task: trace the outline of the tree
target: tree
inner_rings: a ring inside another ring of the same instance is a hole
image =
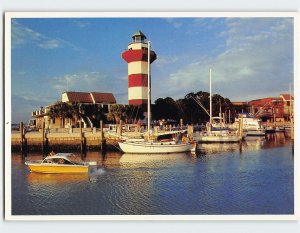
[[[79,112],[80,117],[84,118],[88,117],[92,123],[94,127],[99,127],[100,125],[100,120],[101,120],[105,121],[106,119],[102,106],[98,104],[86,104],[84,105],[80,105],[80,114]]]
[[[64,102],[58,101],[53,105],[51,106],[49,111],[47,114],[51,119],[60,118],[61,120],[60,127],[63,127],[64,125],[65,118],[72,118],[72,108],[70,104]]]
[[[118,104],[113,104],[112,106],[111,104],[109,111],[106,116],[109,121],[112,121],[118,124],[120,121],[121,120],[125,120],[126,118],[126,107],[124,105]]]
[[[67,118],[71,119],[72,123],[73,126],[74,122],[76,124],[79,120],[84,119],[86,122],[88,117],[92,123],[94,127],[99,127],[100,123],[100,120],[105,120],[105,117],[102,106],[98,104],[90,104],[72,103],[68,103],[59,101],[50,107],[48,114],[48,115],[51,119],[60,118],[61,120],[61,128],[62,126],[63,128],[65,119]]]
[[[177,102],[172,99],[173,98],[167,97],[165,98],[160,98],[156,100],[154,105],[152,105],[152,117],[154,120],[167,119],[171,119],[177,121],[178,123],[180,118],[179,113],[179,109],[177,105]]]
[[[125,105],[125,109],[126,119],[125,118],[126,123],[136,123],[138,120],[143,119],[145,118],[143,110],[139,105]]]
[[[209,120],[210,104],[210,93],[200,91],[196,93],[192,92],[187,94],[183,99],[179,99],[175,101],[171,97],[161,98],[157,99],[154,104],[152,108],[153,119],[157,120],[162,118],[169,119],[173,119],[177,121],[181,118],[188,124],[205,123]],[[220,104],[221,106],[222,113],[228,114],[229,110],[233,111],[233,107],[232,104],[228,98],[225,98],[217,94],[212,96],[212,116],[219,116],[220,110]]]

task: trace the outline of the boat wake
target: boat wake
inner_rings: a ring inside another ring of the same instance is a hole
[[[105,170],[101,168],[100,169],[96,169],[92,171],[91,172],[89,176],[89,181],[92,182],[96,182],[98,181],[98,177],[104,174],[105,174]]]

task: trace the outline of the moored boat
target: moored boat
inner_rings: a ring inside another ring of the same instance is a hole
[[[127,153],[146,154],[152,154],[169,153],[173,153],[186,152],[191,150],[193,146],[191,143],[185,143],[167,142],[130,142],[124,141],[126,142],[119,142],[119,147],[120,145],[121,150]]]
[[[206,143],[212,142],[221,143],[234,143],[242,141],[240,140],[242,139],[238,136],[234,134],[224,133],[226,134],[214,134],[213,132],[209,132],[207,133],[199,134],[198,137],[195,137],[195,140],[199,141],[197,142]]]
[[[243,120],[243,130],[246,132],[247,136],[265,136],[266,134],[266,130],[263,128],[262,123],[260,119],[256,118],[251,114],[247,113],[240,113],[242,114],[238,114],[238,119],[236,119],[236,122],[238,122],[238,120],[242,118]]]
[[[75,156],[71,153],[58,153],[56,154],[47,156],[46,158],[42,160],[26,161],[25,163],[28,167],[30,171],[30,172],[45,173],[88,173],[89,167],[91,165],[96,165],[96,162],[90,162],[76,161],[71,159],[72,156]]]

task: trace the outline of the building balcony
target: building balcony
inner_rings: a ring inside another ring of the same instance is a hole
[[[44,115],[48,112],[49,112],[49,109],[41,109],[39,110],[33,111],[31,114],[32,117],[40,117]]]

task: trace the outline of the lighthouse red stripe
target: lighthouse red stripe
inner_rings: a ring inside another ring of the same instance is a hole
[[[143,87],[147,87],[148,85],[148,77],[147,79],[148,75],[146,74],[132,74],[128,76],[128,87],[136,87],[140,86]]]
[[[122,54],[122,58],[128,63],[135,61],[147,61],[148,57],[148,50],[140,49],[138,50],[127,50],[123,53]],[[154,51],[151,51],[150,54],[150,60],[151,64],[155,59],[156,61],[156,55]]]
[[[129,104],[132,105],[138,105],[147,104],[147,100],[145,99],[132,99],[134,100],[129,100]]]

